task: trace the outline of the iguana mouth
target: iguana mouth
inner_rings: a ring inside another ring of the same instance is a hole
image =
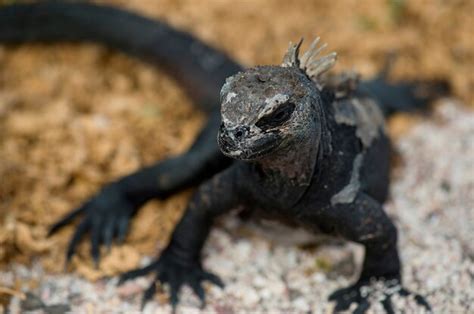
[[[229,138],[223,133],[219,133],[218,140],[219,146],[223,154],[227,156],[232,158],[246,161],[250,161],[258,159],[271,153],[276,150],[280,146],[284,139],[276,132],[273,133],[268,133],[263,137],[259,139],[255,140],[250,139],[237,143]]]

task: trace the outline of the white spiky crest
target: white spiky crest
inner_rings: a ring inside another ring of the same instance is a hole
[[[332,52],[324,56],[320,56],[320,52],[327,47],[326,43],[322,44],[318,47],[320,37],[317,37],[311,44],[308,50],[303,54],[301,58],[299,56],[299,50],[303,40],[302,38],[296,45],[290,42],[288,50],[283,59],[281,66],[284,67],[298,67],[306,73],[313,81],[317,82],[321,75],[323,74],[333,67],[336,62],[337,56],[337,52]]]

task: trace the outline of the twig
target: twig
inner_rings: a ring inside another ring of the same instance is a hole
[[[22,301],[23,300],[26,298],[25,294],[20,291],[14,290],[10,288],[0,286],[0,295],[3,294],[5,294],[19,297]]]

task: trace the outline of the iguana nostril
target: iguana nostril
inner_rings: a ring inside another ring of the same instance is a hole
[[[242,137],[248,133],[248,127],[244,126],[240,126],[236,128],[233,133],[234,133],[234,137],[238,139]]]

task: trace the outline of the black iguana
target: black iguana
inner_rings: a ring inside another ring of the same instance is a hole
[[[256,215],[302,226],[313,232],[336,236],[362,244],[366,251],[360,278],[354,285],[333,293],[329,298],[336,302],[335,311],[348,309],[353,302],[358,304],[356,312],[366,312],[377,293],[387,312],[393,312],[390,297],[394,294],[406,296],[411,293],[402,286],[397,241],[397,229],[382,207],[388,192],[390,143],[384,131],[384,114],[424,105],[443,89],[437,82],[422,84],[404,83],[390,84],[381,76],[369,81],[359,81],[356,75],[325,76],[335,62],[337,54],[319,55],[322,48],[316,39],[303,56],[299,56],[300,44],[290,46],[281,65],[256,67],[245,70],[230,58],[187,34],[173,29],[159,21],[152,20],[112,7],[83,3],[41,2],[0,7],[0,42],[6,43],[71,41],[76,42],[89,41],[98,42],[162,66],[183,85],[200,108],[209,111],[209,121],[187,153],[142,169],[107,185],[96,195],[52,226],[51,235],[78,216],[82,217],[67,251],[67,260],[71,258],[80,240],[87,231],[91,233],[91,255],[98,262],[100,244],[110,245],[114,237],[123,238],[127,231],[129,220],[144,203],[153,198],[164,198],[189,186],[198,186],[168,245],[157,260],[144,268],[124,274],[120,282],[155,272],[155,281],[170,284],[171,304],[176,307],[181,286],[187,283],[204,302],[205,294],[201,282],[207,280],[220,286],[224,285],[219,278],[201,267],[201,251],[215,218],[240,205],[254,211]],[[144,303],[153,297],[156,287],[154,282],[144,294]],[[425,309],[430,307],[420,295],[414,297]],[[421,85],[426,93],[417,95]]]

